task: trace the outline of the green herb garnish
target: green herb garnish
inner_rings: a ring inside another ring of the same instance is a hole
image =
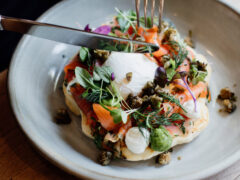
[[[202,81],[204,82],[206,77],[208,74],[207,70],[204,68],[202,67],[205,66],[198,61],[194,60],[193,61],[192,63],[191,61],[190,70],[190,79],[193,85],[195,85],[199,82]]]
[[[185,112],[187,112],[180,103],[180,101],[173,96],[168,94],[164,92],[162,92],[158,95],[160,95],[160,97],[162,97],[167,100],[168,100],[173,103],[174,103],[178,106]]]
[[[126,32],[129,28],[131,25],[132,27],[136,33],[137,31],[135,26],[136,18],[136,12],[132,10],[126,11],[124,12],[120,10],[117,8],[114,9],[118,12],[118,13],[117,17],[116,17],[119,24],[120,28],[122,32]]]
[[[95,67],[93,73],[93,77],[90,75],[88,71],[80,67],[76,67],[75,69],[75,73],[77,81],[80,85],[86,89],[82,96],[84,98],[88,101],[91,102],[98,103],[104,108],[109,111],[114,120],[116,124],[121,122],[126,123],[128,114],[120,108],[121,104],[122,98],[115,85],[111,80],[111,76],[112,72],[111,68],[107,66],[104,66],[100,67]],[[117,107],[117,109],[113,109],[111,110],[105,106],[116,107]]]
[[[186,59],[188,54],[188,51],[184,48],[176,41],[169,41],[164,43],[165,44],[167,44],[171,46],[171,47],[175,50],[171,52],[172,56],[172,58],[176,63],[176,68],[183,63],[184,59]]]
[[[167,62],[170,63],[169,67],[166,68],[166,73],[168,81],[171,81],[174,76],[176,73],[176,64],[174,60],[172,59],[171,59]]]
[[[96,66],[95,65],[93,73],[93,77],[94,81],[98,81],[103,80],[103,82],[108,83],[110,83],[111,75],[113,71],[112,70],[109,66],[104,66],[100,67]]]
[[[92,56],[90,52],[90,49],[85,47],[81,47],[79,51],[79,58],[82,63],[87,65],[88,67],[92,66],[94,61]]]

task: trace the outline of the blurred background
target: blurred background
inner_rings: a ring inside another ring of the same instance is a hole
[[[61,0],[0,0],[0,14],[2,15],[15,17],[20,18],[24,18],[34,20],[39,17],[42,13],[55,4]],[[9,64],[13,53],[17,44],[19,41],[21,37],[21,35],[16,33],[3,31],[0,31],[0,71],[8,67]]]

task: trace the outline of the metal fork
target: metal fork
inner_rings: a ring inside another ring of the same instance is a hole
[[[159,0],[159,10],[158,8],[159,15],[158,13],[159,17],[158,31],[161,32],[162,16],[163,12],[164,0]],[[140,4],[140,0],[135,0],[136,13],[137,17],[137,23],[138,27],[140,26],[139,19],[139,14]],[[153,26],[154,14],[155,4],[155,0],[151,0],[151,27]],[[147,14],[148,0],[144,0],[144,17],[145,25],[147,25]]]

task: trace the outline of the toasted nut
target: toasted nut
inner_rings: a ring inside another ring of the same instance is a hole
[[[101,165],[105,166],[109,164],[110,164],[111,160],[112,160],[113,156],[112,152],[108,151],[101,151],[98,157],[98,161]]]
[[[165,165],[170,163],[171,159],[171,153],[169,152],[165,152],[163,153],[158,156],[157,155],[156,163],[160,164],[161,165]]]

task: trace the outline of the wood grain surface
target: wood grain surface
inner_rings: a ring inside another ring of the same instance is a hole
[[[37,152],[23,133],[20,128],[13,114],[9,101],[7,90],[7,70],[0,73],[0,125],[0,180],[18,180],[16,179],[23,180],[42,180],[49,179],[60,180],[67,179],[71,180],[76,178],[64,172],[56,167],[46,160],[40,155]],[[240,180],[240,161],[229,168],[223,171],[218,174],[204,180]]]

